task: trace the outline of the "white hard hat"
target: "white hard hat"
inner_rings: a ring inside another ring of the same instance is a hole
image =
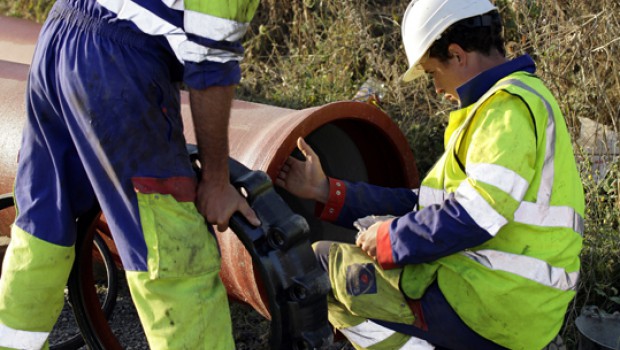
[[[402,23],[402,38],[406,54],[409,64],[409,68],[402,77],[403,81],[407,82],[415,79],[423,74],[423,70],[420,66],[420,61],[431,46],[441,35],[445,30],[453,24],[461,20],[490,12],[497,8],[487,0],[412,0],[409,4],[405,12]]]

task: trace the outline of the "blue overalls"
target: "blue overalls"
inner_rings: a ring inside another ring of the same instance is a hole
[[[219,278],[220,258],[215,238],[194,205],[196,179],[187,154],[180,111],[180,82],[183,77],[183,67],[163,37],[144,34],[126,21],[117,20],[114,14],[93,1],[75,1],[61,0],[55,4],[41,32],[31,67],[27,96],[27,115],[15,187],[16,206],[18,211],[0,282],[0,348],[46,348],[46,340],[64,303],[63,293],[74,257],[76,234],[75,220],[98,200],[105,215],[126,271],[129,286],[151,348],[234,349],[226,291]]]

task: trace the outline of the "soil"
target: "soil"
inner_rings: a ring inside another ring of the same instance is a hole
[[[230,305],[233,328],[233,334],[237,350],[268,350],[270,337],[270,323],[250,306],[232,301]],[[148,349],[148,345],[124,280],[124,274],[119,272],[120,281],[117,299],[110,322],[111,329],[125,350],[141,350]],[[50,337],[50,345],[54,346],[76,335],[77,331],[77,325],[74,320],[70,306],[67,302]],[[351,350],[355,349],[347,342],[343,340],[324,348],[328,350]],[[73,349],[86,350],[87,346],[78,346]]]

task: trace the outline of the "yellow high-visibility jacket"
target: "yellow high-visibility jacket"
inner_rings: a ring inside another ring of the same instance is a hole
[[[568,305],[574,296],[580,269],[579,255],[582,245],[584,202],[583,189],[572,150],[572,145],[563,116],[553,96],[536,76],[525,72],[516,72],[500,80],[476,103],[451,113],[444,141],[446,151],[423,181],[419,195],[420,207],[442,203],[451,192],[478,225],[494,237],[475,248],[441,258],[435,262],[405,266],[401,280],[401,288],[411,298],[421,298],[427,286],[436,279],[445,297],[464,322],[477,333],[501,345],[514,349],[540,349],[550,342],[561,328]]]

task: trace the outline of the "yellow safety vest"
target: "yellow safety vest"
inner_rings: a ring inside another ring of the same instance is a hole
[[[446,151],[422,182],[419,198],[420,207],[442,203],[451,192],[477,224],[494,237],[478,247],[445,257],[431,263],[405,266],[400,286],[410,298],[420,298],[428,285],[436,279],[447,300],[464,322],[477,333],[503,346],[513,349],[541,349],[555,337],[561,328],[568,305],[574,296],[580,268],[579,255],[582,245],[584,202],[583,189],[572,150],[572,145],[563,116],[554,98],[537,77],[526,72],[516,72],[502,79],[475,104],[451,113],[444,141]]]

